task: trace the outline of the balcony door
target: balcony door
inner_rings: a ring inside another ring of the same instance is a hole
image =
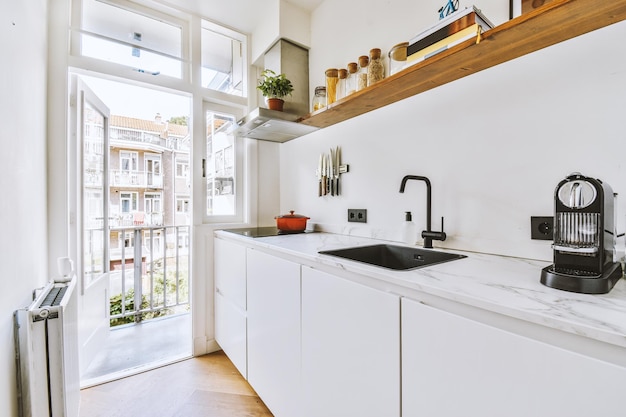
[[[82,373],[87,368],[109,336],[108,232],[109,227],[108,202],[109,198],[108,169],[109,125],[110,113],[106,105],[77,77],[72,78],[72,138],[76,140],[69,149],[73,162],[70,188],[76,192],[70,192],[71,205],[76,211],[75,221],[71,223],[73,237],[72,257],[75,261],[79,285],[79,366]]]
[[[161,156],[157,155],[145,154],[145,167],[147,187],[150,188],[156,188],[162,186],[161,161]]]
[[[89,385],[192,355],[191,312],[190,223],[186,221],[174,222],[176,201],[182,196],[189,198],[190,171],[181,169],[180,176],[175,173],[175,160],[190,161],[190,133],[186,123],[189,119],[190,103],[188,99],[145,88],[82,75],[74,75],[73,82],[75,100],[71,99],[73,164],[71,175],[75,198],[72,204],[78,213],[75,225],[76,247],[72,254],[79,262],[82,301],[81,324],[81,385]],[[149,105],[157,106],[149,112],[158,115],[165,102],[172,105],[166,109],[167,123],[146,113]]]

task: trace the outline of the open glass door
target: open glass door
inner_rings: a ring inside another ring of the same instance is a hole
[[[77,76],[73,76],[72,81],[71,143],[70,154],[72,163],[70,179],[70,206],[76,209],[76,219],[71,224],[75,243],[72,247],[73,257],[76,261],[79,286],[79,366],[82,374],[108,337],[109,329],[108,232],[109,228],[108,203],[109,198],[108,173],[109,109]]]

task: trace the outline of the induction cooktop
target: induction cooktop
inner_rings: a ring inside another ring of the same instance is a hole
[[[224,231],[241,235],[254,238],[287,235],[309,233],[313,233],[313,230],[297,231],[282,231],[275,227],[254,227],[250,228],[224,229]]]

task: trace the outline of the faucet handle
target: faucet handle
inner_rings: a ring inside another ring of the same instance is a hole
[[[444,231],[444,218],[442,215],[441,222],[441,230],[440,232],[432,231],[422,231],[421,236],[426,239],[427,238],[431,240],[436,240],[445,241],[447,237],[446,233]]]

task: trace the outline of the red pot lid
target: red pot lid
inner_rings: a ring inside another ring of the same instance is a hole
[[[309,217],[302,215],[298,214],[294,214],[294,212],[292,209],[289,214],[282,215],[274,217],[277,219],[280,218],[301,218],[310,219]]]

